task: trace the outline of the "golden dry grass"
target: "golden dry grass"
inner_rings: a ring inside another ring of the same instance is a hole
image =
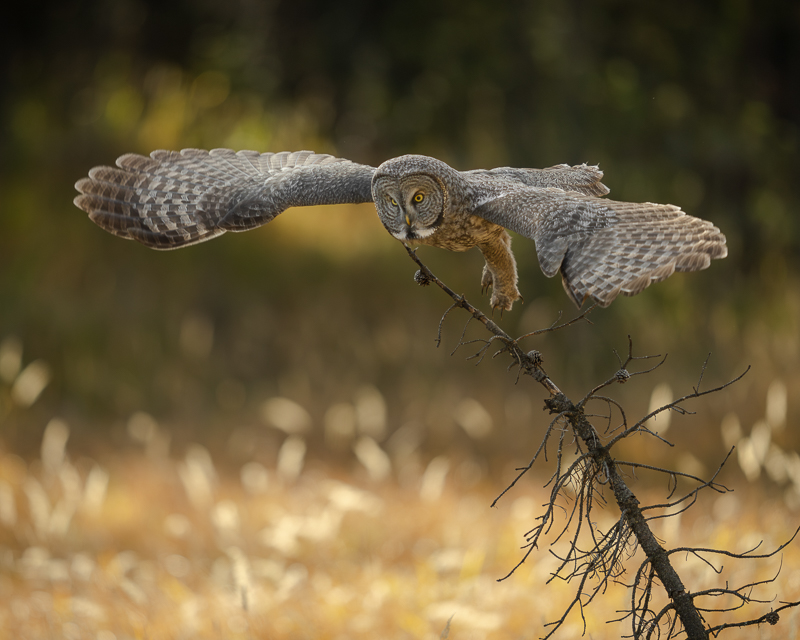
[[[408,638],[498,639],[542,637],[544,623],[557,618],[574,594],[575,584],[545,584],[555,559],[544,548],[507,581],[497,582],[519,559],[523,533],[530,528],[545,495],[534,478],[525,482],[495,509],[488,508],[502,481],[486,481],[474,487],[459,481],[458,462],[439,457],[425,464],[409,460],[380,482],[360,468],[348,473],[307,462],[272,470],[251,461],[237,472],[216,469],[208,450],[194,445],[177,461],[152,448],[148,454],[119,456],[97,461],[67,456],[67,426],[55,421],[46,430],[41,459],[27,464],[11,453],[0,456],[0,636],[8,638],[126,639],[219,638],[309,639]],[[656,533],[670,545],[697,544],[741,551],[763,541],[767,551],[789,538],[798,520],[778,496],[731,494],[719,497],[709,493],[691,516],[656,522]],[[678,570],[691,590],[773,577],[781,564],[778,558],[755,563],[715,560],[726,568],[721,576],[691,558],[678,558]],[[626,587],[616,586],[585,610],[588,638],[619,638],[629,627],[608,622],[630,597]],[[757,588],[753,596],[786,600],[800,598],[800,548],[796,543],[783,552],[783,569],[775,583]],[[795,638],[799,615],[790,609],[777,626],[730,631],[726,638]],[[556,637],[577,638],[583,629],[580,617],[574,614]],[[610,507],[598,516],[601,526],[614,521],[616,512]],[[769,611],[770,604],[750,608],[750,617]]]

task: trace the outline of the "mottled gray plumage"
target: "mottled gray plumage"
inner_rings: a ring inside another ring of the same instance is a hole
[[[228,231],[244,231],[265,224],[290,206],[374,202],[382,224],[394,237],[409,245],[425,244],[459,252],[478,246],[486,259],[481,284],[492,289],[491,307],[509,310],[519,297],[516,266],[506,228],[534,240],[541,268],[548,277],[560,272],[565,291],[579,307],[587,297],[606,307],[618,294],[632,295],[678,271],[694,271],[708,267],[711,259],[726,257],[725,236],[709,222],[686,215],[677,206],[618,202],[601,198],[609,191],[600,181],[603,174],[597,167],[560,165],[546,169],[501,168],[460,172],[437,159],[412,154],[388,160],[376,168],[309,151],[274,153],[247,151],[185,149],[181,152],[155,151],[148,157],[128,153],[117,160],[117,167],[94,167],[88,177],[77,182],[75,204],[107,231],[157,249],[171,249],[202,242]]]

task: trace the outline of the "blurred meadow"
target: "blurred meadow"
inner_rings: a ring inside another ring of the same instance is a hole
[[[729,256],[701,273],[678,274],[567,329],[524,340],[543,354],[548,374],[570,397],[579,397],[617,371],[630,334],[636,354],[669,354],[663,367],[612,390],[632,419],[691,391],[710,352],[702,386],[714,387],[751,368],[741,382],[690,405],[695,414],[660,416],[654,426],[674,447],[637,437],[624,445],[626,458],[707,476],[737,447],[719,478],[734,493],[701,495],[698,507],[655,528],[667,547],[694,544],[769,551],[786,541],[800,522],[800,189],[800,6],[789,1],[696,3],[442,1],[375,4],[364,0],[160,3],[151,0],[69,1],[5,9],[0,92],[0,636],[20,638],[429,638],[538,638],[573,597],[575,584],[545,584],[554,558],[543,548],[509,579],[497,583],[519,560],[525,532],[533,527],[551,470],[543,464],[490,510],[492,500],[533,453],[551,417],[541,410],[544,392],[498,357],[475,366],[456,345],[467,318],[451,313],[436,348],[439,321],[450,302],[439,290],[414,284],[415,266],[367,205],[289,210],[264,228],[174,252],[155,252],[104,233],[72,205],[74,181],[124,153],[189,147],[270,150],[311,149],[374,165],[404,152],[433,155],[460,169],[599,163],[614,199],[672,203],[719,226],[728,238]],[[496,319],[513,336],[576,316],[558,281],[541,275],[532,241],[514,238],[524,304]],[[423,248],[418,254],[447,284],[486,311],[479,284],[482,257]],[[677,567],[690,590],[771,578],[782,561],[778,557],[759,564],[725,561],[722,575],[688,559]],[[608,623],[631,595],[619,585],[585,611],[588,636],[619,638],[627,627]],[[785,549],[777,582],[757,588],[755,598],[799,599],[798,543]],[[797,638],[799,614],[787,611],[778,626],[730,632],[723,637]],[[661,503],[669,489],[645,474],[633,484],[645,502]],[[580,615],[572,615],[560,638],[580,635]],[[777,601],[731,615],[766,613]],[[597,518],[616,521],[611,506]]]

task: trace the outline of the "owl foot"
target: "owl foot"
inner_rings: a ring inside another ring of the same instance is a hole
[[[491,306],[493,310],[500,308],[502,316],[502,310],[511,311],[514,301],[518,300],[522,300],[522,296],[516,290],[510,294],[505,293],[495,290],[492,294],[490,301]]]
[[[522,297],[517,288],[517,275],[516,264],[510,250],[511,238],[503,228],[497,227],[498,231],[484,242],[477,244],[484,257],[485,263],[481,277],[481,285],[483,290],[492,288],[490,303],[493,309],[511,310],[514,302]]]
[[[488,266],[484,266],[481,279],[481,284],[482,294],[491,288],[493,290],[490,302],[492,309],[501,309],[501,315],[503,310],[510,311],[515,301],[523,299],[515,284],[507,282],[505,287],[502,282],[498,282]]]
[[[482,279],[482,291],[484,291],[489,287],[493,288],[490,300],[490,304],[493,310],[498,309],[507,311],[511,310],[516,300],[522,300],[522,297],[515,285],[508,287],[496,286],[496,283],[489,283],[487,286]]]
[[[489,288],[492,288],[494,284],[494,277],[492,273],[489,269],[487,265],[485,265],[482,272],[481,281],[481,293],[483,294],[487,292]]]

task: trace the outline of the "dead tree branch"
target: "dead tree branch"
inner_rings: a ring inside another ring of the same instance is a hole
[[[566,542],[567,554],[550,553],[560,561],[547,583],[554,580],[577,581],[576,595],[560,618],[545,625],[550,628],[545,638],[549,638],[563,625],[572,611],[579,610],[586,631],[584,608],[625,573],[624,559],[640,547],[647,558],[638,568],[632,586],[631,607],[619,620],[630,618],[632,637],[672,637],[682,630],[689,640],[705,640],[727,628],[777,622],[778,612],[800,603],[787,603],[772,612],[742,623],[729,623],[709,628],[695,599],[728,595],[740,600],[739,606],[758,601],[748,592],[768,580],[732,589],[725,588],[694,592],[687,590],[669,558],[680,550],[708,562],[705,555],[721,554],[743,559],[772,557],[787,545],[757,557],[750,551],[739,555],[713,549],[682,547],[667,550],[659,543],[647,522],[679,513],[694,504],[700,491],[707,488],[725,494],[729,489],[715,481],[727,458],[710,480],[664,468],[616,459],[611,455],[612,447],[635,432],[645,433],[670,444],[646,427],[647,421],[663,411],[689,412],[684,405],[690,400],[721,391],[742,378],[750,368],[732,380],[709,390],[700,390],[708,359],[703,363],[697,385],[688,394],[649,413],[630,425],[620,404],[608,397],[598,395],[601,390],[651,372],[664,364],[666,356],[635,356],[630,335],[625,359],[618,356],[620,369],[611,377],[596,386],[577,403],[572,402],[550,378],[543,367],[543,357],[537,350],[525,351],[519,344],[522,339],[563,328],[587,319],[588,310],[572,320],[515,339],[473,305],[442,282],[418,258],[415,251],[406,249],[419,268],[414,278],[420,285],[435,284],[454,300],[440,321],[436,344],[441,344],[444,321],[454,309],[461,308],[471,315],[453,352],[467,345],[478,345],[477,351],[468,357],[480,363],[493,346],[498,347],[493,357],[507,352],[520,375],[529,375],[546,389],[545,408],[554,416],[529,464],[518,469],[518,474],[492,503],[492,507],[543,457],[547,460],[547,445],[555,440],[555,469],[546,486],[550,487],[549,499],[535,527],[526,534],[525,555],[500,581],[512,576],[549,533]],[[676,491],[679,477],[696,483],[696,487],[675,501],[643,507],[624,479],[621,469],[645,469],[667,475],[671,488],[668,501]],[[601,530],[591,515],[596,503],[605,503],[604,488],[611,489],[621,517],[606,531]],[[466,339],[467,327],[475,319],[492,335],[487,339]],[[653,611],[653,588],[658,581],[670,600],[659,612]],[[605,442],[588,418],[601,418],[607,422],[604,434],[615,434]],[[598,415],[585,413],[590,402],[605,402],[609,412]],[[631,372],[631,364],[660,358],[654,366]],[[681,508],[669,514],[645,517],[646,510]],[[611,429],[613,409],[619,410],[623,423]],[[565,444],[575,448],[576,459],[568,460],[565,456]],[[564,522],[555,529],[557,514],[564,515]]]

